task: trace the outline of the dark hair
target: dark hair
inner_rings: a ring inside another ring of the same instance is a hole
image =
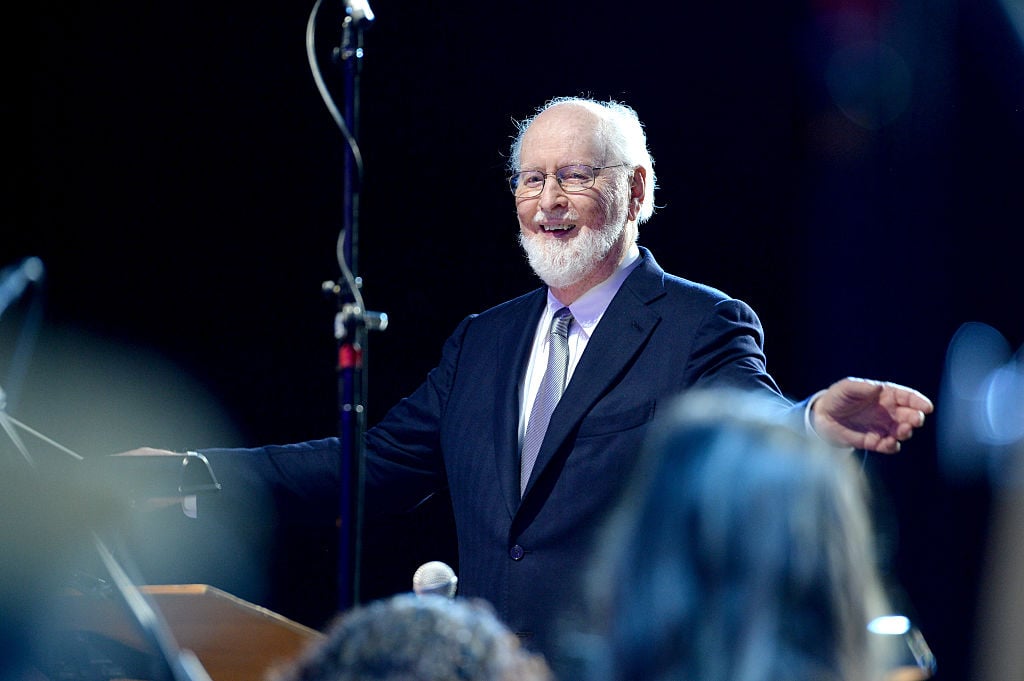
[[[287,667],[276,669],[268,678],[278,681],[550,681],[550,673],[543,659],[521,647],[517,638],[496,616],[493,610],[485,601],[447,598],[437,595],[418,595],[409,593],[394,596],[351,609],[337,618],[327,630],[326,637]]]
[[[836,450],[777,421],[778,405],[767,405],[750,395],[731,392],[694,392],[678,401],[654,428],[637,471],[609,525],[589,583],[593,622],[604,658],[593,677],[624,680],[775,681],[862,681],[876,677],[877,663],[865,625],[885,608],[877,568],[862,476],[847,451]]]

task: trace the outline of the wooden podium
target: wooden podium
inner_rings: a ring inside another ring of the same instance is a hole
[[[143,586],[139,590],[149,598],[163,617],[178,647],[190,651],[197,657],[212,681],[259,681],[270,668],[293,659],[307,646],[322,639],[324,634],[206,584],[177,585]],[[142,652],[153,653],[122,603],[114,600],[92,598],[76,594],[61,597],[58,609],[60,621],[53,624],[59,629],[70,632],[84,632],[101,636]]]

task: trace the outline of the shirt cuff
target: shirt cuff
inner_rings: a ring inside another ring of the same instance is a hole
[[[823,389],[818,391],[808,399],[804,412],[804,422],[806,433],[814,435],[820,439],[823,439],[816,431],[813,426],[812,415],[812,410],[813,404],[827,391]]]

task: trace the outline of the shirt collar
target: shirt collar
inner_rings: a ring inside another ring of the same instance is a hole
[[[612,275],[586,292],[569,307],[575,321],[588,338],[608,307],[624,281],[640,261],[640,252],[638,246],[634,243],[630,247],[622,261]],[[549,318],[559,309],[565,306],[553,295],[549,288],[547,298],[547,314]]]

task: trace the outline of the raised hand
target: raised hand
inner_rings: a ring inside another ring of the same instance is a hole
[[[821,437],[837,445],[869,450],[890,454],[898,452],[902,442],[912,437],[914,430],[925,423],[925,415],[933,412],[934,406],[928,398],[918,391],[895,383],[848,377],[836,382],[816,396],[812,404],[812,423],[815,430]]]

